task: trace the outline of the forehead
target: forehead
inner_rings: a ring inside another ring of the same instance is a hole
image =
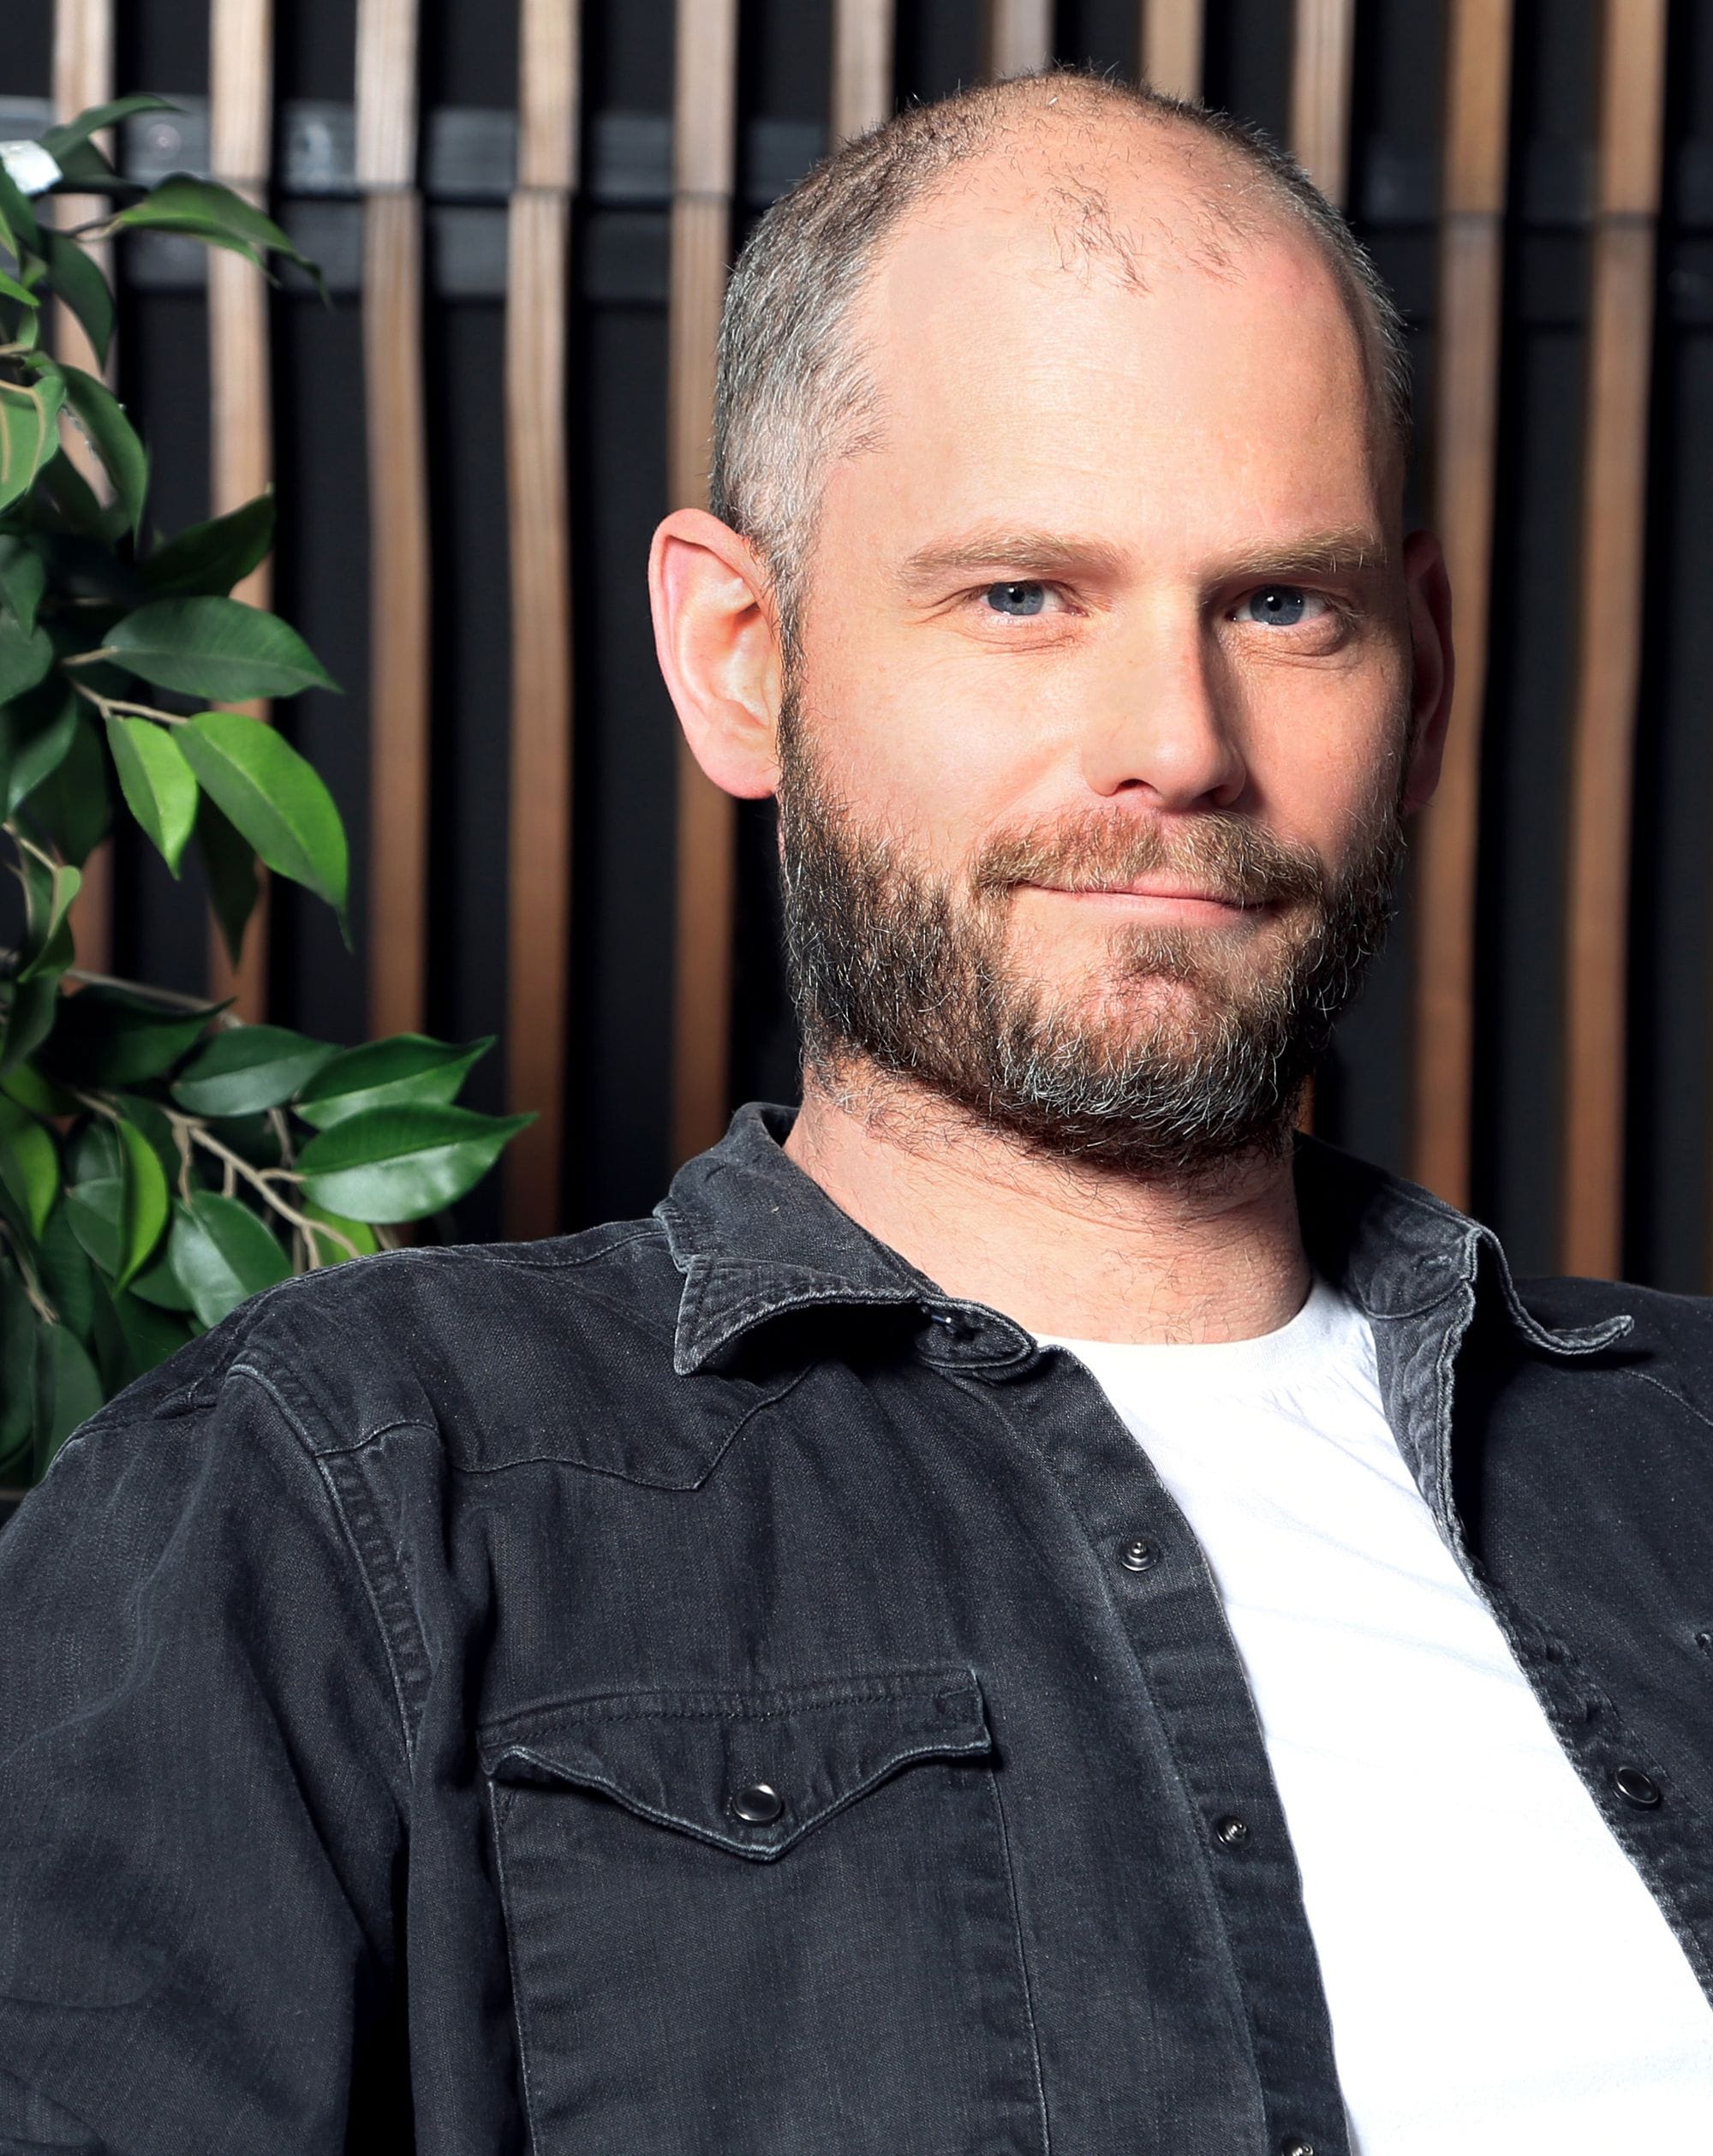
[[[1143,540],[1157,523],[1184,541],[1252,540],[1274,530],[1385,521],[1386,467],[1361,334],[1332,264],[1286,212],[1254,206],[1235,230],[1191,179],[1165,161],[1131,158],[1075,174],[997,160],[959,178],[906,218],[878,262],[851,324],[876,400],[872,447],[831,472],[825,506],[833,520],[882,505],[890,521],[942,523],[1000,513],[1041,528],[1098,518]]]

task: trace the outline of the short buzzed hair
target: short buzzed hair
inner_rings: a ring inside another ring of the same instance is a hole
[[[1202,105],[1081,69],[1059,69],[967,88],[939,102],[912,106],[839,147],[770,207],[744,246],[728,286],[719,336],[711,486],[713,511],[754,544],[770,579],[788,656],[792,653],[826,467],[862,446],[878,418],[875,391],[849,322],[886,237],[955,169],[979,158],[1032,110],[1058,105],[1062,115],[1135,121],[1215,146],[1224,155],[1224,182],[1198,186],[1227,232],[1249,236],[1256,206],[1297,219],[1324,252],[1363,333],[1379,417],[1403,457],[1410,439],[1410,370],[1402,320],[1374,265],[1345,220],[1298,164],[1257,128]],[[1078,226],[1085,241],[1114,246],[1102,205],[1090,198]]]

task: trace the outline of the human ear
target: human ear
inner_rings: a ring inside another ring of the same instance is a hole
[[[1403,794],[1404,814],[1414,814],[1431,798],[1439,779],[1452,702],[1454,672],[1451,624],[1451,594],[1442,551],[1437,540],[1426,531],[1417,531],[1405,541],[1404,567],[1412,657],[1411,746]]]
[[[773,793],[778,777],[775,732],[782,686],[779,642],[766,574],[754,549],[743,536],[706,511],[684,508],[665,517],[654,534],[649,560],[649,588],[658,660],[692,754],[711,782],[734,797],[755,799]]]

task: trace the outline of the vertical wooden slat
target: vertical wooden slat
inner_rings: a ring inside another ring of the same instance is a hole
[[[52,99],[57,118],[66,121],[90,106],[110,101],[114,94],[114,0],[57,0],[52,50]],[[91,854],[83,867],[81,887],[70,917],[81,966],[94,971],[109,971],[112,964],[113,882],[111,846],[104,842]],[[55,351],[67,362],[98,373],[101,370],[82,327],[65,307],[56,308],[52,332]],[[93,486],[104,494],[110,491],[98,461],[77,428],[65,424],[61,431],[67,451]],[[94,218],[109,206],[98,197],[57,197],[53,213],[57,224],[69,228]],[[111,248],[104,243],[93,251],[110,278],[112,272]],[[96,139],[111,154],[111,138],[104,134]]]
[[[261,274],[238,255],[210,248],[207,264],[211,383],[211,508],[222,515],[262,493],[272,478],[268,287]],[[260,207],[265,206],[271,166],[273,0],[211,0],[210,132],[212,174]],[[265,879],[261,896],[248,927],[241,963],[233,968],[218,932],[210,934],[210,988],[212,996],[233,998],[236,1015],[253,1024],[265,1018],[268,896]],[[272,604],[272,561],[254,570],[233,595],[260,607]],[[250,707],[260,719],[268,715],[260,705]]]
[[[1412,1162],[1416,1179],[1459,1209],[1469,1205],[1474,1042],[1475,941],[1481,739],[1487,677],[1512,41],[1511,0],[1453,0],[1448,31],[1436,379],[1435,517],[1445,550],[1455,606],[1457,664],[1455,703],[1438,794],[1421,821],[1417,843]]]
[[[1350,122],[1350,102],[1355,0],[1295,0],[1290,130],[1292,152],[1329,200],[1342,207],[1346,197]]]
[[[421,349],[422,210],[415,188],[417,0],[360,0],[358,16],[356,177],[364,196],[364,334],[371,559],[369,1017],[375,1031],[419,1030],[424,1023],[429,743],[429,565],[427,452]]]
[[[1343,206],[1347,174],[1354,0],[1296,0],[1293,24],[1290,122],[1292,152],[1330,201]],[[1316,1114],[1316,1087],[1311,1078],[1298,1105],[1298,1128],[1312,1132]]]
[[[895,0],[834,0],[832,134],[835,143],[847,140],[884,121],[892,112]]]
[[[669,318],[668,484],[674,505],[704,505],[707,500],[717,334],[728,260],[736,131],[737,0],[677,0]],[[678,1162],[712,1144],[724,1128],[728,1104],[736,823],[732,803],[707,781],[681,741],[678,759],[672,1150]]]
[[[509,214],[505,383],[511,606],[511,682],[506,1051],[509,1107],[537,1114],[537,1121],[507,1149],[505,1192],[507,1232],[520,1238],[550,1234],[559,1226],[565,1104],[572,838],[572,708],[568,450],[565,427],[570,203],[576,173],[578,56],[577,0],[521,0],[519,177]]]
[[[1053,0],[989,0],[988,20],[988,74],[996,78],[1041,69],[1049,65],[1053,56]]]
[[[1201,98],[1203,85],[1205,0],[1145,0],[1143,19],[1143,72],[1145,81],[1158,91],[1191,101]]]
[[[1567,912],[1566,1070],[1561,1243],[1567,1272],[1610,1275],[1621,1269],[1627,934],[1634,744],[1643,594],[1648,417],[1663,116],[1667,0],[1606,0],[1601,48],[1602,104],[1584,469],[1578,690],[1573,736]]]

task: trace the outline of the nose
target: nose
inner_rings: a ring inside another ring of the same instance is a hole
[[[1112,678],[1083,738],[1083,771],[1088,785],[1102,798],[1132,796],[1132,805],[1165,810],[1229,809],[1238,801],[1248,782],[1228,684],[1222,679],[1220,658],[1196,605],[1175,600],[1152,606],[1111,653]]]

